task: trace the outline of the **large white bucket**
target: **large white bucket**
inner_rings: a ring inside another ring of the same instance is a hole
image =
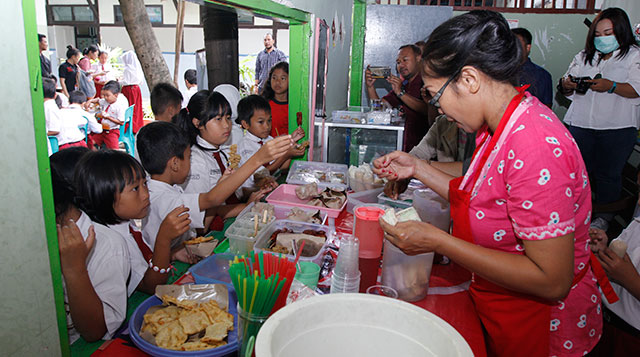
[[[257,337],[255,350],[257,357],[326,357],[348,357],[359,356],[376,357],[401,356],[405,357],[418,356],[473,356],[471,349],[461,335],[447,323],[435,315],[423,309],[403,301],[375,295],[361,294],[329,294],[315,297],[294,303],[283,308],[270,317],[261,328]]]

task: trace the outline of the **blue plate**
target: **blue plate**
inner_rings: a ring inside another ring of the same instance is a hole
[[[162,301],[154,295],[149,298],[139,305],[129,320],[128,324],[130,332],[131,338],[135,345],[143,351],[153,356],[218,356],[235,355],[238,347],[237,330],[237,300],[234,293],[230,291],[229,296],[229,312],[234,316],[234,330],[229,332],[227,339],[227,344],[216,348],[198,351],[178,351],[161,348],[150,343],[143,339],[138,333],[142,325],[144,315],[150,307],[162,304]]]

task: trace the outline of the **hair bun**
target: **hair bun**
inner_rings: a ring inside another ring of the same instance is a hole
[[[67,45],[67,49],[71,50],[72,48],[73,50],[73,46],[71,45]]]

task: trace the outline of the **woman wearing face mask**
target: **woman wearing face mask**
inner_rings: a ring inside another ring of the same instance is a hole
[[[584,50],[575,56],[561,82],[563,92],[572,102],[564,119],[579,147],[587,168],[595,195],[595,204],[604,204],[618,200],[621,192],[622,169],[636,142],[640,119],[640,50],[635,43],[629,19],[625,11],[618,8],[608,8],[600,13],[593,22],[589,30]],[[592,226],[606,230],[609,217],[605,216],[593,219]],[[590,77],[582,87],[576,82],[578,77]]]

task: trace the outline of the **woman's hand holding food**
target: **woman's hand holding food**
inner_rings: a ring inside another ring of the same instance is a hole
[[[380,218],[379,221],[381,227],[385,233],[385,238],[401,250],[408,255],[414,255],[431,252],[436,252],[439,245],[442,239],[446,239],[447,233],[428,223],[417,221],[412,221],[400,222],[393,226],[387,223],[384,219]]]
[[[419,159],[407,153],[399,151],[395,151],[393,152],[378,158],[373,163],[373,172],[381,178],[386,178],[393,181],[395,180],[408,179],[412,178],[415,174]]]
[[[388,197],[395,200],[398,199],[399,195],[406,191],[410,180],[402,179],[401,180],[389,181],[385,184],[384,189],[384,194]]]

